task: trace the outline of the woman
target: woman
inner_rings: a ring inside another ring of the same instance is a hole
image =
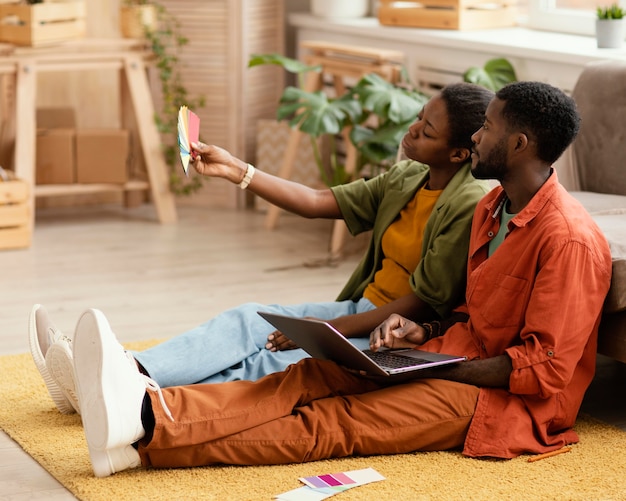
[[[308,355],[302,350],[293,348],[286,339],[256,313],[261,310],[292,316],[313,317],[327,320],[360,348],[368,348],[370,332],[394,312],[417,322],[447,316],[463,297],[470,226],[475,205],[488,190],[488,185],[474,179],[470,172],[471,136],[483,123],[485,110],[494,93],[478,86],[462,83],[447,86],[426,104],[402,141],[403,152],[409,159],[398,163],[387,172],[369,180],[361,180],[319,191],[257,170],[220,147],[194,144],[194,169],[201,175],[224,178],[284,209],[308,218],[344,219],[352,234],[373,230],[369,246],[362,260],[335,301],[284,306],[249,303],[226,311],[198,327],[147,350],[133,353],[139,367],[162,387],[199,383],[214,383],[240,379],[255,380],[267,374],[278,371]],[[67,380],[67,371],[62,368],[71,364],[71,350],[64,335],[54,342],[56,380]],[[31,339],[36,339],[33,352],[47,353],[46,333],[32,332],[49,323],[44,310],[36,305],[31,318]],[[72,402],[73,388],[66,381],[61,389],[77,411],[78,403]]]

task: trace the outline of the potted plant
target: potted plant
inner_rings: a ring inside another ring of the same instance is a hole
[[[341,96],[329,97],[323,91],[309,92],[303,90],[303,75],[310,71],[321,71],[321,67],[310,67],[299,61],[275,54],[251,56],[248,67],[264,64],[276,64],[297,75],[299,80],[299,87],[288,86],[283,92],[277,114],[279,120],[288,119],[291,126],[310,136],[315,158],[323,181],[329,186],[345,183],[353,179],[339,160],[338,147],[335,136],[348,126],[352,129],[349,137],[358,152],[355,175],[374,175],[391,166],[395,161],[401,140],[429,97],[419,91],[409,82],[405,71],[400,83],[394,85],[373,73],[361,78],[354,87]],[[487,62],[483,68],[473,67],[465,73],[464,80],[495,90],[517,79],[511,63],[503,59],[495,59]],[[320,153],[319,138],[323,136],[329,138],[328,161]]]
[[[157,24],[157,6],[148,0],[124,0],[120,8],[120,30],[123,37],[128,38],[144,38],[146,31],[150,31],[155,29]]]
[[[623,44],[624,39],[626,35],[626,22],[624,18],[625,11],[618,4],[613,4],[607,7],[598,7],[596,13],[597,13],[596,26],[596,39],[598,48],[620,48]]]
[[[375,74],[366,75],[342,96],[330,97],[322,91],[308,92],[302,88],[303,74],[309,71],[321,71],[320,67],[307,66],[299,61],[275,54],[251,56],[248,67],[264,64],[278,64],[288,71],[297,74],[300,80],[300,87],[288,86],[283,92],[277,114],[279,120],[288,119],[291,126],[309,135],[322,180],[329,186],[345,183],[351,179],[340,159],[340,149],[336,136],[346,127],[351,127],[350,140],[357,150],[356,174],[361,173],[366,166],[371,171],[388,167],[395,159],[400,141],[428,98],[424,94],[413,89],[406,81],[398,85],[393,85]],[[322,157],[319,140],[322,136],[328,138],[328,158]]]

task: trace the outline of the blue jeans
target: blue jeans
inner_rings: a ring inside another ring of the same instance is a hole
[[[255,380],[267,374],[284,370],[287,366],[309,356],[301,349],[272,352],[265,348],[267,336],[276,329],[259,315],[256,311],[266,311],[296,317],[312,317],[328,320],[343,316],[372,310],[376,307],[368,300],[363,298],[356,302],[350,300],[321,303],[309,303],[288,306],[247,303],[226,311],[197,327],[147,350],[131,353],[161,387],[201,383],[217,383],[236,380]],[[369,347],[369,336],[361,338],[350,338],[351,342],[362,349]]]

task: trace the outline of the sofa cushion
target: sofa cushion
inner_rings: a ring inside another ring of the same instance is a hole
[[[605,60],[586,65],[579,77],[572,93],[582,120],[579,134],[573,144],[576,171],[582,191],[621,195],[626,195],[626,177],[624,173],[624,158],[626,158],[626,142],[624,138],[624,110],[626,110],[626,95],[625,89],[626,62],[622,61]]]
[[[574,197],[579,200],[590,213],[607,238],[610,247],[612,258],[612,276],[611,287],[605,302],[605,312],[614,313],[626,310],[626,196],[601,194],[588,192],[570,192]]]

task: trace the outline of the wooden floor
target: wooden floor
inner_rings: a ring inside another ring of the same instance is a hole
[[[263,228],[264,215],[257,212],[180,207],[178,225],[159,225],[151,205],[130,210],[108,206],[38,210],[32,245],[28,250],[0,251],[0,355],[28,352],[27,319],[33,303],[45,305],[59,328],[71,332],[79,315],[87,308],[94,307],[104,311],[120,341],[170,337],[191,328],[227,308],[251,300],[267,303],[289,303],[330,300],[334,298],[356,264],[365,242],[363,238],[349,239],[345,259],[338,263],[328,263],[326,259],[331,226],[329,221],[310,221],[291,216],[282,216],[278,229],[270,232]],[[67,500],[75,498],[4,434],[0,433],[0,500]],[[583,411],[626,430],[626,366],[601,356],[598,361],[598,373],[585,401]]]

